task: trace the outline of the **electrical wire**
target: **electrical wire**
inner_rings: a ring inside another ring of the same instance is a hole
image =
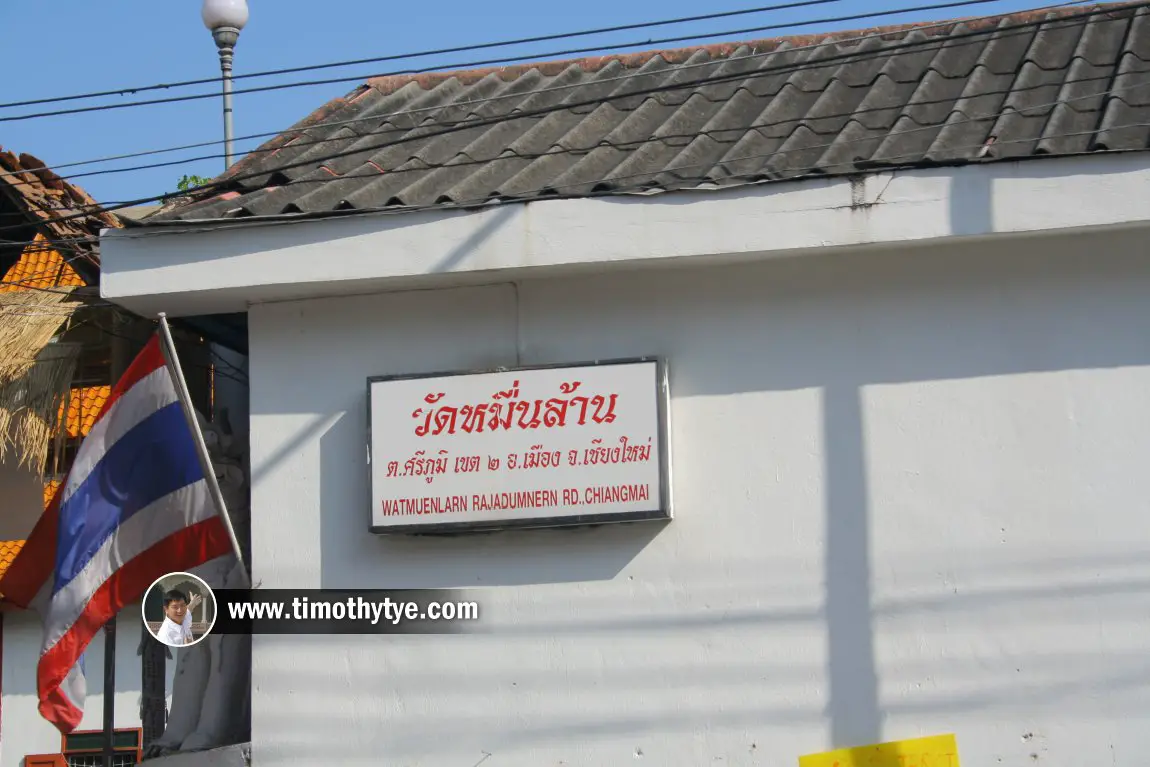
[[[348,155],[372,152],[412,141],[433,138],[483,125],[490,125],[582,107],[596,107],[612,101],[650,94],[687,89],[701,85],[720,83],[769,76],[786,72],[825,67],[848,60],[864,61],[889,56],[892,52],[915,48],[935,49],[956,44],[956,40],[981,37],[1010,30],[1034,29],[1047,21],[1030,21],[1012,25],[999,25],[993,30],[975,30],[949,36],[942,40],[931,38],[907,41],[885,47],[874,53],[860,53],[856,51],[828,56],[814,62],[803,62],[759,69],[754,71],[700,78],[597,98],[534,109],[474,121],[437,131],[424,132],[416,136],[407,136],[380,144],[365,146],[279,166],[227,177],[214,182],[203,184],[181,193],[169,193],[102,206],[106,212],[149,202],[173,199],[200,192],[216,190],[225,185],[236,184],[247,179],[341,158]],[[1087,11],[1083,14],[1065,16],[1059,20],[1065,22],[1077,17],[1094,15],[1095,11]],[[883,37],[884,31],[858,37],[859,40]],[[56,220],[67,220],[68,216],[62,216]],[[1075,1],[1062,5],[1078,5]],[[1145,1],[1136,6],[1150,5]],[[807,48],[821,47],[817,43]],[[76,217],[86,214],[70,214]]]
[[[252,217],[236,220],[215,220],[207,224],[185,223],[179,228],[148,229],[144,231],[132,231],[119,235],[116,239],[141,239],[225,230],[259,228],[269,226],[297,224],[322,219],[298,215]],[[876,136],[843,141],[835,141],[788,150],[779,150],[758,154],[728,158],[720,163],[712,161],[671,167],[657,171],[605,177],[600,183],[653,177],[695,168],[737,163],[817,149],[828,149],[836,145],[846,146],[866,141],[874,141]],[[997,119],[1010,114],[1021,114],[1031,110],[1051,108],[1077,100],[1096,98],[1119,89],[1108,90],[1019,109],[1007,109],[997,112],[949,121],[939,125],[920,126],[886,133],[880,139],[932,130],[940,130],[960,125]],[[414,213],[412,212],[473,209],[490,205],[492,201],[487,198],[478,198],[449,205],[435,204],[416,206],[365,208],[339,214],[346,216]],[[563,186],[542,187],[524,192],[523,196],[537,195],[546,192],[587,186],[586,182]],[[919,153],[890,156],[883,162],[889,165],[889,173],[905,169],[895,166],[899,160],[916,157]],[[964,152],[985,149],[985,142],[952,148],[952,154],[960,155]],[[761,184],[778,183],[800,180],[796,177],[758,178],[752,183]],[[1110,130],[1119,130],[1150,127],[1150,123],[1130,123],[1112,126]],[[1021,143],[1033,143],[1034,138],[994,141],[993,147]],[[1069,138],[1094,134],[1094,130],[1054,135],[1047,138]],[[823,167],[857,170],[858,166],[853,160]],[[577,195],[581,197],[597,197],[621,194],[617,189],[598,193]],[[1121,153],[1125,150],[1096,150],[1088,154],[1099,155]],[[1009,160],[1035,159],[1031,157],[1013,157]],[[1149,82],[1134,87],[1150,87]],[[562,199],[561,195],[546,199]]]
[[[191,368],[201,370],[212,370],[214,374],[245,386],[247,386],[249,382],[228,374],[212,364],[203,364],[187,359],[181,359],[181,365],[186,368]],[[105,326],[96,317],[92,317],[87,320],[95,329],[107,336],[137,342],[138,338],[119,332]],[[109,303],[107,306],[123,311],[122,307]],[[211,358],[217,355],[210,353]]]
[[[248,79],[392,61],[534,43],[687,23],[842,2],[845,0],[803,0],[782,4],[669,19],[538,36],[375,57],[233,75],[232,80]],[[104,91],[4,103],[0,103],[0,109],[132,94],[207,84],[218,84],[219,77],[122,88]]]
[[[0,286],[7,288],[16,288],[33,292],[38,292],[61,295],[68,297],[73,297],[79,299],[89,295],[99,295],[92,293],[77,293],[64,289],[42,287],[31,284],[27,281],[21,281],[0,281]],[[2,302],[4,296],[12,294],[8,292],[0,292],[0,302]]]
[[[398,118],[486,104],[514,98],[523,99],[538,95],[585,87],[586,83],[579,82],[469,100],[455,101],[449,104],[401,110],[385,115],[375,115],[344,120],[323,121],[307,126],[305,130],[311,130],[383,120],[389,122]],[[84,161],[54,165],[52,169],[58,169],[187,150],[207,146],[222,145],[226,141],[218,140],[142,152],[119,155]],[[129,172],[220,158],[224,154],[217,154],[166,162],[135,166],[124,169],[114,169],[62,176],[65,180],[117,172]],[[630,80],[645,75],[640,71],[631,71],[618,77],[596,79],[595,86]],[[726,59],[729,63],[774,56],[778,51],[772,50]],[[716,66],[717,61],[711,60],[706,62],[678,65],[675,69],[679,72]],[[293,129],[289,128],[282,131],[253,134],[233,139],[238,142],[254,139],[279,136]],[[1085,4],[1091,0],[1074,0],[1037,9],[1036,11],[1061,9]],[[916,30],[926,30],[956,24],[955,19],[915,26]],[[859,42],[883,36],[883,32],[838,40],[839,43]],[[439,126],[456,126],[473,120],[468,118],[462,121],[448,122],[424,122],[418,127]],[[360,137],[396,132],[410,132],[411,128],[390,128],[385,130],[369,131]],[[963,20],[967,23],[1002,17],[1010,14],[994,14]],[[746,74],[746,79],[775,74],[774,70],[767,69]],[[820,47],[819,43],[787,49],[789,53],[811,50]],[[21,175],[27,171],[0,172],[0,178]],[[278,151],[278,147],[252,150],[248,154]],[[294,146],[303,146],[326,141],[321,139],[313,142],[296,142]],[[822,68],[819,62],[806,64],[807,69]],[[875,55],[860,56],[860,62]],[[1028,27],[1014,34],[1022,34],[1028,31]],[[189,194],[196,190],[189,190],[176,196]],[[939,43],[936,39],[922,43]],[[1063,18],[1049,23],[1053,26]],[[1066,16],[1067,20],[1077,16]],[[1092,15],[1095,11],[1091,12],[1083,15]],[[687,82],[684,87],[692,85]],[[1000,35],[1006,37],[1014,35]]]
[[[76,312],[84,309],[103,308],[122,309],[116,304],[103,300],[80,300],[54,306],[33,306],[22,302],[6,300],[12,293],[0,292],[0,313],[9,317],[41,317],[60,318],[61,322],[75,316]],[[222,377],[248,386],[247,374],[241,369],[223,358],[213,350],[212,357],[221,365],[232,370],[236,374],[231,374],[217,369],[213,371]],[[24,285],[24,281],[0,281],[0,285],[17,286],[23,289],[68,294],[73,298],[82,299],[88,294],[79,294],[84,288],[55,290]],[[78,324],[88,324],[107,335],[125,337],[105,327],[94,318]],[[29,279],[58,269],[47,267],[34,272]],[[207,369],[215,369],[212,365],[193,365],[191,366]]]
[[[10,302],[0,301],[0,313],[5,316],[54,317],[66,318],[74,314],[77,307],[73,306],[62,307],[59,311],[53,311],[44,307],[31,306],[14,302]]]
[[[647,178],[699,167],[714,166],[713,161],[672,167],[661,170],[607,177],[595,182],[600,183]],[[397,214],[432,210],[459,209],[471,209],[491,203],[488,198],[477,198],[450,206],[432,204],[428,205],[405,207],[393,211]],[[726,159],[721,164],[731,164],[777,156],[786,152],[772,151]],[[587,186],[587,181],[567,185],[543,187],[527,193],[536,194],[561,189],[574,189]],[[855,161],[844,161],[821,167],[824,173],[829,169],[858,169]],[[1109,130],[1119,130],[1137,128],[1150,128],[1150,122],[1139,122],[1114,126]],[[1092,135],[1097,131],[1089,130],[1058,134],[1052,138],[1070,138]],[[1026,138],[995,141],[993,146],[1035,142],[1031,136]],[[982,150],[985,146],[985,142],[952,148],[951,152]],[[906,153],[886,158],[883,163],[896,163],[900,160],[916,157],[921,153]],[[619,194],[617,189],[598,193],[576,194],[578,198],[608,196]],[[384,213],[389,212],[389,208],[369,208],[347,213]],[[767,178],[755,183],[775,183],[799,180],[795,178]],[[1129,150],[1096,150],[1087,154],[1096,155],[1122,153]],[[807,146],[795,151],[834,147],[834,141],[826,144]],[[283,223],[288,224],[305,219],[281,219],[277,221],[266,220],[265,224]],[[922,126],[904,131],[907,133],[937,128],[941,126]],[[546,198],[550,200],[564,199],[563,194]],[[220,230],[226,226],[216,226],[203,231]],[[888,171],[893,172],[906,169],[891,167]],[[1036,158],[1013,157],[1009,160],[1032,159]],[[873,140],[873,138],[851,140],[856,141]],[[156,231],[153,236],[163,234]],[[247,228],[237,224],[237,228]],[[1040,155],[1044,159],[1050,159]]]
[[[224,158],[223,153],[160,163],[86,172],[63,177],[70,180],[86,177],[159,168],[211,159]],[[1032,85],[998,89],[979,92],[979,97],[1005,95],[1049,88],[1048,83],[1037,83]],[[891,106],[857,109],[847,112],[819,114],[818,120],[825,120],[890,111]],[[1061,81],[1061,86],[1112,80],[1111,74],[1079,78],[1071,78]],[[906,103],[903,108],[920,107],[954,102],[952,97]],[[689,134],[667,134],[660,136],[661,140],[737,130],[737,126],[715,131],[699,131]],[[389,128],[360,134],[359,139],[371,136],[410,132],[409,128]],[[331,139],[316,139],[311,141],[299,141],[291,143],[294,149],[328,143]],[[456,167],[484,163],[506,158],[497,157],[488,160],[454,163],[449,167]],[[618,147],[648,143],[651,139],[639,139],[634,141],[610,145]],[[248,155],[275,153],[279,148],[253,149]],[[513,156],[521,159],[541,157],[545,154],[518,154]],[[745,128],[772,127],[778,123],[754,124]],[[459,125],[462,121],[433,123],[438,126]],[[431,170],[447,166],[423,166],[415,170],[422,171]],[[400,168],[387,171],[392,175],[410,171]],[[302,179],[288,182],[285,186],[309,182]],[[596,146],[572,149],[571,152],[588,151]],[[1111,89],[1115,92],[1143,86],[1141,84],[1128,88]],[[312,183],[326,183],[333,179],[312,180]],[[349,175],[343,175],[338,178],[356,178]]]
[[[888,136],[927,130],[941,130],[963,122],[972,122],[983,121],[1004,115],[1010,113],[1020,112],[1024,113],[1029,110],[1039,109],[1047,107],[1052,107],[1072,101],[1089,98],[1096,98],[1100,96],[1113,93],[1119,90],[1127,90],[1138,87],[1144,87],[1150,83],[1143,83],[1123,89],[1112,89],[1098,93],[1089,94],[1084,96],[1052,102],[1046,105],[1039,105],[1018,109],[1004,110],[996,115],[990,115],[948,122],[937,125],[921,126],[902,131],[892,131],[880,138]],[[616,181],[633,178],[648,178],[653,176],[674,173],[694,167],[709,166],[713,166],[717,164],[713,162],[685,165],[662,169],[656,172],[647,172],[635,174],[619,176],[610,176],[602,180],[606,182]],[[732,164],[749,160],[788,154],[788,150],[784,150],[727,159],[723,161],[726,164]],[[792,151],[809,151],[816,148],[828,148],[836,144],[842,145],[854,142],[835,142],[823,145],[807,146]],[[1133,124],[1114,126],[1109,130],[1120,130],[1126,128],[1141,128],[1150,127],[1149,123],[1131,123]],[[431,205],[421,208],[417,206],[413,207],[407,207],[391,212],[410,212],[416,209],[443,209],[444,205]],[[130,235],[122,235],[129,237],[154,236],[161,236],[167,234],[182,234],[185,232],[152,232]],[[216,374],[224,378],[232,380],[242,384],[247,383],[212,366]],[[472,205],[480,205],[489,202],[486,198],[464,203],[459,203],[456,207],[469,207]],[[258,225],[268,225],[294,223],[296,219],[291,220],[277,220],[273,222],[266,220],[258,222]],[[1017,143],[1028,143],[1033,141],[1032,137],[1027,139],[1009,140],[997,142],[997,145]],[[1072,137],[1092,134],[1096,131],[1082,131],[1071,133],[1060,134],[1060,137]],[[901,158],[908,157],[915,157],[918,153],[885,158],[887,162],[894,162]],[[617,99],[625,98],[640,94],[626,94],[610,97],[603,100],[605,102]],[[829,166],[825,166],[830,168],[839,167],[850,167],[855,164],[852,162],[844,162]],[[972,150],[981,148],[984,144],[978,144],[957,148],[960,150]],[[708,131],[682,135],[681,138],[688,138],[700,135],[705,135],[711,132]],[[111,307],[116,305],[106,302],[102,302],[98,304],[86,304],[86,306],[107,306]],[[382,209],[376,210],[363,209],[354,213],[383,212],[387,212]],[[579,183],[558,188],[562,189],[586,186],[586,183]],[[231,228],[242,227],[242,224],[224,224]],[[511,115],[509,119],[521,119],[524,115]],[[865,139],[857,139],[857,141],[873,141],[875,137],[868,137]],[[776,181],[784,181],[790,179],[766,179],[767,182]],[[537,190],[537,192],[548,191],[556,187],[550,187]],[[240,373],[240,370],[229,364],[228,366]],[[662,136],[659,140],[665,140],[672,137]],[[566,109],[572,108],[571,105],[566,105],[561,108]],[[93,238],[87,242],[98,242],[98,239]],[[214,188],[209,185],[204,185],[203,189]],[[354,174],[341,178],[355,178]],[[459,106],[456,104],[452,104],[444,108]],[[56,244],[51,241],[47,241],[46,244],[51,245]],[[685,86],[681,85],[667,90],[671,90]],[[598,147],[588,147],[585,152]],[[1084,80],[1100,79],[1098,78],[1084,78]],[[580,197],[593,196],[597,195],[585,195],[581,194]],[[737,130],[728,127],[725,131]],[[1141,7],[1142,3],[1137,5],[1128,7]],[[747,75],[743,75],[740,79],[747,79]],[[306,162],[309,166],[314,160]],[[4,301],[0,300],[0,305],[4,305]],[[1068,3],[1065,5],[1073,5],[1077,3]],[[417,138],[427,138],[427,136],[421,136]],[[909,104],[908,106],[916,106],[916,104]],[[646,139],[644,141],[635,143],[646,143]],[[328,157],[323,160],[332,159],[332,157]],[[292,183],[304,183],[302,182],[289,182]],[[889,51],[883,51],[884,55]],[[149,201],[157,198],[149,198]],[[823,115],[820,119],[827,117]],[[357,150],[357,152],[368,150]],[[1098,152],[1101,154],[1106,152]]]
[[[949,36],[942,40],[930,39],[897,43],[870,54],[861,54],[856,51],[830,56],[817,61],[763,68],[753,73],[737,73],[703,78],[664,85],[573,103],[568,103],[532,110],[525,110],[502,116],[472,121],[464,125],[412,136],[405,136],[393,141],[330,154],[245,174],[234,175],[177,193],[168,193],[145,198],[100,206],[101,211],[108,212],[149,202],[166,200],[212,190],[245,180],[304,166],[309,166],[345,156],[377,150],[416,140],[424,140],[471,128],[549,114],[553,112],[573,109],[585,106],[596,106],[616,100],[695,87],[702,85],[759,77],[827,65],[849,59],[862,60],[889,57],[893,51],[926,47],[927,43],[934,43],[936,47],[955,45],[954,41],[999,33],[1007,30],[1030,29],[1048,23],[1043,19],[1011,25],[1002,25],[990,30],[977,30]],[[48,221],[65,221],[91,214],[84,212],[57,217]],[[1095,15],[1097,11],[1064,16],[1060,21]],[[859,39],[879,37],[887,33],[881,32],[864,36]],[[1126,7],[1141,7],[1150,4],[1146,1]],[[0,227],[1,231],[19,227]]]
[[[51,272],[58,271],[55,269],[35,273],[22,280],[0,280],[0,286],[21,288],[27,290],[65,295],[84,295],[88,293],[76,291],[89,291],[94,286],[87,286],[70,288],[66,287],[47,287],[37,286],[32,283],[44,278]],[[0,296],[5,295],[0,292]]]
[[[241,368],[227,360],[213,348],[210,353],[214,365],[223,366],[234,372],[235,375],[240,377],[232,380],[240,380],[241,377],[244,384],[248,382],[248,373]]]
[[[952,2],[804,21],[657,39],[601,46],[568,49],[540,54],[495,59],[363,75],[288,83],[232,90],[234,95],[363,81],[372,79],[447,70],[465,70],[505,63],[570,56],[608,50],[613,50],[721,37],[725,37],[820,24],[827,24],[915,12],[1000,2],[1002,0],[950,0]],[[0,122],[13,122],[44,118],[198,100],[219,98],[219,92],[206,93],[83,107],[0,117]]]
[[[144,232],[120,235],[128,239],[182,235],[198,231],[218,231],[222,226],[212,226],[207,228]],[[672,173],[695,167],[714,166],[709,162],[677,166],[654,173],[650,172],[609,177],[603,181],[616,181]],[[365,209],[353,212],[360,215],[377,214],[395,214],[415,212],[421,210],[442,210],[445,206],[439,205],[405,207],[399,210],[389,209]],[[263,220],[249,223],[245,221],[227,225],[228,229],[244,229],[304,223],[300,220],[281,220],[269,221]],[[731,164],[751,160],[777,156],[780,152],[768,152],[731,158],[723,162]],[[957,154],[986,148],[987,144],[983,142],[958,147],[951,149]],[[1150,128],[1150,122],[1115,125],[1110,130],[1120,130],[1134,128]],[[1033,143],[1033,138],[995,141],[993,146],[998,146],[1019,143]],[[1094,134],[1094,130],[1057,134],[1054,138],[1067,138]],[[458,204],[458,208],[469,208],[490,202],[485,197],[468,202]],[[760,179],[757,183],[764,184],[780,183],[797,180],[790,178]],[[1125,150],[1097,150],[1090,153],[1094,155],[1123,154]],[[886,162],[893,162],[918,155],[910,153],[889,157]],[[854,162],[843,162],[827,166],[829,168],[847,168],[854,167]],[[900,133],[939,128],[941,126],[920,126]],[[578,198],[591,198],[608,195],[613,193],[592,194],[579,194]],[[248,383],[217,370],[221,376],[243,384]],[[108,302],[103,302],[84,305],[115,307],[119,306]],[[803,151],[815,148],[828,148],[834,144],[829,143],[812,147],[804,147]],[[965,120],[948,123],[944,127],[974,120]],[[586,185],[572,183],[571,188]],[[1037,159],[1036,158],[1009,158],[1013,160],[1024,159]],[[568,187],[552,187],[549,189],[560,189]],[[868,138],[852,141],[872,140]],[[553,197],[552,199],[562,199],[562,197]],[[1055,105],[1065,102],[1054,102]],[[535,191],[542,192],[543,188]]]
[[[230,225],[229,228],[251,228],[297,224],[301,221],[263,221]],[[195,230],[138,233],[123,236],[133,238],[181,235]],[[768,152],[732,158],[726,162],[733,163],[775,156],[777,152]],[[955,152],[960,154],[985,148],[986,142],[953,148]],[[413,207],[400,210],[357,211],[357,213],[395,214],[413,212]],[[1120,130],[1130,128],[1150,128],[1150,123],[1134,123],[1115,126],[1111,130]],[[697,163],[670,168],[662,172],[678,172],[689,168],[710,165],[711,163]],[[611,177],[607,180],[616,181],[629,178],[642,178],[656,174],[648,173]],[[1016,143],[1032,143],[1032,138],[996,141],[995,146]],[[1081,131],[1059,134],[1063,138],[1093,134],[1095,131]],[[759,183],[766,184],[780,183],[794,180],[786,178],[762,179]],[[1100,155],[1125,153],[1120,150],[1099,150],[1090,154]],[[221,376],[246,385],[247,381],[239,379],[217,370]],[[590,198],[608,195],[604,194],[576,195],[581,198]],[[907,154],[888,158],[893,161],[916,155]],[[852,163],[844,162],[827,167],[850,167]],[[199,231],[218,231],[220,227],[216,226]],[[474,205],[482,205],[487,200],[475,200]],[[431,205],[422,209],[436,209],[442,207]],[[108,306],[116,306],[110,303],[93,305]],[[925,128],[917,128],[911,130],[920,130]],[[932,128],[938,126],[926,126]]]

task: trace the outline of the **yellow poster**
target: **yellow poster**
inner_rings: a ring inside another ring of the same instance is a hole
[[[849,748],[823,753],[799,757],[799,767],[960,767],[955,735],[950,734]]]

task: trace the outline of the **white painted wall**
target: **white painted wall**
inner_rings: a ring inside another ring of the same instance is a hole
[[[259,767],[324,763],[417,766],[786,765],[825,747],[956,732],[964,765],[1143,765],[1150,740],[1150,301],[1150,261],[1137,234],[1112,233],[833,254],[746,266],[579,278],[256,306],[250,311],[254,566],[265,588],[477,587],[488,633],[474,636],[366,637],[255,637],[252,754]],[[670,363],[676,516],[674,522],[433,540],[375,538],[367,533],[366,376],[645,355],[666,354]]]
[[[3,630],[2,707],[0,712],[0,767],[22,767],[24,755],[59,753],[61,745],[60,733],[39,715],[35,676],[42,637],[41,623],[33,612],[5,613]],[[117,618],[115,715],[117,728],[140,727],[141,661],[137,653],[143,626],[138,604],[125,608]],[[104,645],[102,632],[91,641],[85,655],[87,694],[80,730],[100,730],[103,725],[103,669]],[[169,705],[175,666],[175,658],[167,663],[167,688]]]
[[[18,458],[10,452],[0,464],[0,541],[23,540],[30,533],[43,510],[43,482],[36,473],[24,467],[19,466]]]
[[[1150,217],[1144,194],[1150,179],[1150,154],[1119,153],[870,174],[854,179],[831,177],[711,190],[493,205],[474,211],[441,210],[303,220],[284,227],[236,220],[233,226],[196,226],[142,233],[129,229],[106,230],[101,237],[101,296],[145,316],[247,311],[248,304],[393,290],[520,280],[562,270],[570,273],[756,260],[831,247],[892,246],[943,238],[1021,234],[1086,227],[1148,225]]]

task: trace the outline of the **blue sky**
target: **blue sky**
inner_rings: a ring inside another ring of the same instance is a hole
[[[585,0],[575,3],[504,0],[496,4],[450,0],[396,3],[376,0],[248,0],[252,16],[237,46],[236,74],[472,44],[779,4],[781,0],[717,0],[713,4],[680,0]],[[7,38],[0,52],[7,73],[0,101],[7,102],[218,76],[218,59],[210,34],[201,24],[199,0],[4,0]],[[725,31],[937,4],[944,0],[843,0],[809,7],[576,39],[327,70],[281,77],[239,80],[236,88],[312,79],[365,76],[413,68],[449,68],[491,58],[521,59],[574,47],[602,46],[606,49],[655,38],[702,35],[667,47],[737,39],[751,39],[1006,12],[1052,4],[1053,0],[1003,0],[964,7],[907,13],[839,23],[822,22],[772,31],[730,36]],[[218,97],[196,101],[0,123],[0,148],[36,155],[50,166],[118,154],[221,139],[222,121]],[[282,131],[327,101],[355,88],[352,82],[236,96],[235,135]],[[74,178],[100,202],[111,203],[174,191],[183,173],[214,176],[224,168],[222,158],[163,168]],[[200,92],[217,93],[215,84],[170,91],[44,106],[0,109],[0,118],[60,108]],[[222,153],[222,147],[209,147],[180,153],[60,171],[63,176],[114,167]],[[257,147],[262,140],[239,143],[237,152]],[[634,52],[651,47],[639,45],[623,49]]]

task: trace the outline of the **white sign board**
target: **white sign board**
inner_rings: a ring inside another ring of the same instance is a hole
[[[670,518],[667,377],[663,361],[647,358],[576,365],[523,368],[490,372],[371,378],[368,382],[369,422],[369,463],[372,499],[372,533],[429,533],[528,527],[595,524]]]

